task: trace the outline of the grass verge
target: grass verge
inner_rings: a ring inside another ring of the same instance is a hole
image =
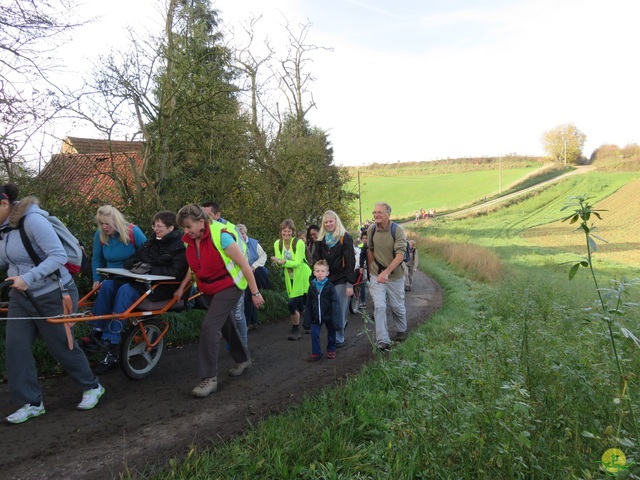
[[[442,259],[423,255],[423,265],[447,292],[444,306],[386,358],[381,357],[342,387],[327,388],[288,413],[267,419],[244,436],[206,451],[192,450],[186,459],[172,461],[170,467],[152,477],[167,479],[230,478],[246,479],[263,478],[293,479],[342,478],[602,478],[600,459],[604,451],[615,446],[626,449],[627,458],[633,458],[634,450],[623,445],[630,440],[622,403],[614,401],[618,388],[602,324],[589,322],[581,307],[590,302],[587,286],[579,281],[566,284],[565,275],[540,267],[525,269],[509,268],[501,281],[483,284],[455,273]],[[630,350],[636,347],[630,342],[624,345],[628,368],[635,368]]]

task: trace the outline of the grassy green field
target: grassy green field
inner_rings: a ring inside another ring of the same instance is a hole
[[[434,208],[438,211],[451,209],[477,201],[484,196],[490,197],[499,193],[499,171],[485,170],[476,172],[471,172],[417,176],[371,177],[361,178],[360,190],[364,221],[370,218],[370,214],[375,203],[379,201],[385,201],[393,207],[392,217],[397,218],[409,218],[422,208],[426,210]],[[506,170],[501,171],[502,181],[502,191],[507,190],[507,186],[520,180],[535,170],[534,168]],[[353,180],[348,187],[357,193],[357,181]]]
[[[637,233],[638,201],[629,209],[624,208],[635,196],[637,174],[592,173],[563,181],[522,202],[484,216],[455,220],[437,220],[411,232],[421,252],[421,268],[445,289],[445,305],[409,336],[408,340],[338,388],[328,388],[287,413],[270,418],[241,437],[206,452],[194,451],[155,478],[400,479],[498,479],[584,479],[607,478],[601,459],[609,448],[623,449],[629,462],[618,478],[638,478],[638,430],[631,417],[628,398],[635,413],[640,407],[640,355],[633,339],[622,335],[623,327],[640,337],[640,314],[634,305],[640,299],[639,287],[625,284],[624,303],[618,305],[610,323],[623,374],[618,374],[606,320],[598,312],[598,294],[586,267],[569,282],[568,265],[583,255],[577,242],[564,242],[576,227],[558,220],[570,213],[560,210],[573,195],[591,194],[597,204],[608,204],[621,215],[604,215],[599,227],[603,231],[613,224],[621,233],[615,244],[631,243],[627,235]],[[640,276],[640,268],[605,256],[607,248],[617,249],[617,245],[602,244],[594,261],[596,276],[605,300],[624,277]],[[555,227],[544,245],[538,228]]]

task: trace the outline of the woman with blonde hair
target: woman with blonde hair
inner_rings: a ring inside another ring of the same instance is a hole
[[[340,301],[341,317],[336,323],[336,347],[343,347],[345,342],[344,329],[347,324],[347,320],[349,297],[353,295],[353,284],[358,280],[355,271],[355,252],[352,238],[347,232],[337,213],[328,209],[323,215],[313,256],[313,264],[322,259],[326,260],[329,265],[329,279],[336,289]]]
[[[110,205],[106,205],[99,208],[95,217],[98,228],[94,236],[92,260],[92,271],[95,288],[101,280],[96,268],[122,268],[125,260],[132,256],[135,252],[137,247],[141,246],[147,239],[145,235],[140,228],[128,222],[117,208]]]
[[[109,307],[100,308],[104,303],[102,299],[115,295],[119,288],[128,281],[116,278],[105,280],[101,283],[97,268],[124,268],[124,261],[136,253],[136,248],[145,243],[146,237],[140,228],[127,222],[123,215],[114,206],[106,205],[99,208],[95,217],[98,227],[94,235],[92,259],[93,289],[100,285],[97,302],[92,310],[93,315],[112,314]],[[125,321],[117,319],[110,320],[98,320],[86,322],[93,326],[93,330],[85,340],[85,343],[96,344],[100,346],[100,350],[105,350],[106,355],[101,362],[101,370],[109,368],[117,363],[117,353]]]
[[[300,317],[304,310],[310,280],[311,270],[306,261],[306,246],[304,241],[297,237],[295,224],[293,220],[287,219],[280,224],[280,239],[276,240],[274,244],[275,255],[271,259],[274,264],[284,269],[284,280],[289,300],[287,305],[290,312],[292,327],[288,336],[288,340],[297,340],[301,337],[300,330]]]

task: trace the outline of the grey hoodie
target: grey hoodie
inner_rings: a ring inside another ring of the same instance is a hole
[[[8,268],[7,276],[21,276],[28,286],[34,297],[48,293],[60,287],[60,279],[65,286],[73,280],[64,265],[68,260],[64,248],[53,227],[47,219],[49,214],[38,206],[38,201],[34,196],[29,196],[14,204],[10,215],[0,227],[0,268]],[[34,249],[43,262],[36,267],[24,246],[17,228],[19,220],[25,215],[24,227]],[[50,275],[58,270],[60,271],[61,279],[54,275]],[[15,230],[4,230],[9,228],[15,228]]]

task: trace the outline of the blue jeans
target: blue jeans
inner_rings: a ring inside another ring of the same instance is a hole
[[[320,339],[321,335],[322,324],[312,323],[311,328],[312,352],[315,355],[321,355],[322,351]],[[336,348],[336,333],[331,322],[327,322],[323,324],[327,326],[327,352],[335,352]]]
[[[335,285],[336,292],[337,292],[340,303],[341,317],[337,323],[342,327],[337,329],[336,330],[336,342],[342,345],[345,341],[345,331],[344,329],[347,323],[348,309],[349,303],[349,299],[346,294],[347,283]]]
[[[93,315],[100,315],[115,314],[125,312],[134,302],[140,298],[141,294],[128,283],[124,283],[118,280],[105,280],[102,283],[93,307],[91,311]],[[125,320],[113,319],[111,320],[96,320],[88,322],[96,329],[102,330],[102,339],[112,344],[118,344],[125,325]]]
[[[247,324],[246,319],[244,311],[244,293],[238,301],[234,309],[234,316],[236,323],[237,328],[243,343],[248,352],[248,347]]]

